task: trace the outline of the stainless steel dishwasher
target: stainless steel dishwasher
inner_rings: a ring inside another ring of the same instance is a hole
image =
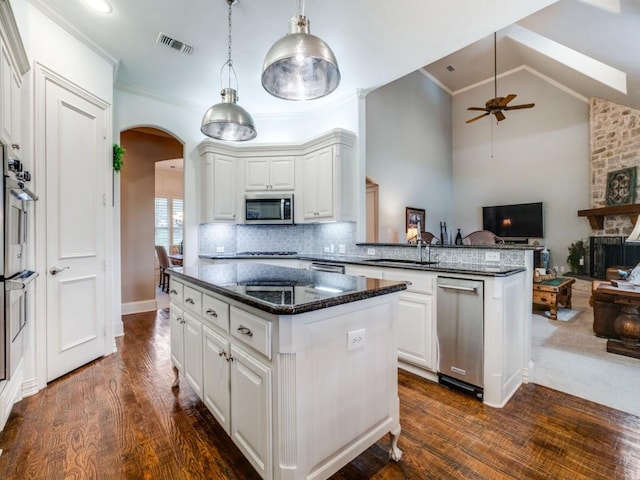
[[[440,383],[474,394],[479,399],[483,399],[483,377],[484,357],[483,353],[484,335],[484,308],[483,281],[448,277],[437,277],[437,329],[438,351],[438,378]]]

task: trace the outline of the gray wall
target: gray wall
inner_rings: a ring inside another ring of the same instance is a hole
[[[452,156],[451,137],[451,97],[421,73],[416,72],[369,93],[366,98],[366,175],[379,184],[379,242],[405,241],[405,206],[426,209],[426,230],[438,235],[440,221],[450,222],[452,218],[452,184],[451,161]]]
[[[577,210],[589,208],[590,162],[589,133],[589,104],[525,70],[498,80],[498,95],[503,96],[511,92],[519,95],[510,104],[535,103],[535,108],[506,112],[506,119],[498,123],[493,116],[468,124],[464,122],[476,114],[465,109],[471,106],[481,106],[494,95],[493,83],[487,84],[453,97],[453,214],[457,225],[466,233],[482,228],[481,206],[544,201],[545,238],[539,241],[551,250],[553,266],[566,267],[567,247],[575,240],[589,237],[589,227],[586,219],[577,217]]]

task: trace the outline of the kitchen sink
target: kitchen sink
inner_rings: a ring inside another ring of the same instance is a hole
[[[438,263],[434,261],[422,261],[403,259],[371,259],[365,261],[373,263],[378,265],[389,266],[425,266],[432,265]]]

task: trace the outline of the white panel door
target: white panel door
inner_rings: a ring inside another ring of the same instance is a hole
[[[46,180],[46,198],[43,207],[46,211],[47,311],[47,381],[57,378],[105,354],[105,222],[106,196],[104,179],[109,162],[109,144],[106,139],[107,119],[106,107],[90,101],[72,88],[47,79],[44,91],[45,116],[44,121]]]

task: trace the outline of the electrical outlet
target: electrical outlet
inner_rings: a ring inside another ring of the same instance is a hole
[[[367,251],[367,255],[375,255],[375,248],[368,248]]]
[[[323,252],[325,253],[329,253],[329,248],[330,247],[326,246],[323,248]]]
[[[346,253],[346,249],[345,245],[339,245],[339,253],[343,254]]]
[[[330,253],[335,253],[335,248],[334,244],[331,244],[329,248],[330,249]]]
[[[219,253],[224,253],[224,248],[223,246],[219,246],[217,247],[216,248],[216,252]]]
[[[487,262],[499,262],[500,260],[500,252],[484,252],[484,261]]]
[[[564,265],[560,267],[560,272],[563,273],[565,272],[565,267]]]
[[[485,261],[489,262],[493,261],[497,262],[500,261],[500,252],[485,252]]]
[[[347,351],[352,350],[359,348],[364,347],[365,341],[365,329],[360,329],[354,331],[348,332],[347,337]]]

